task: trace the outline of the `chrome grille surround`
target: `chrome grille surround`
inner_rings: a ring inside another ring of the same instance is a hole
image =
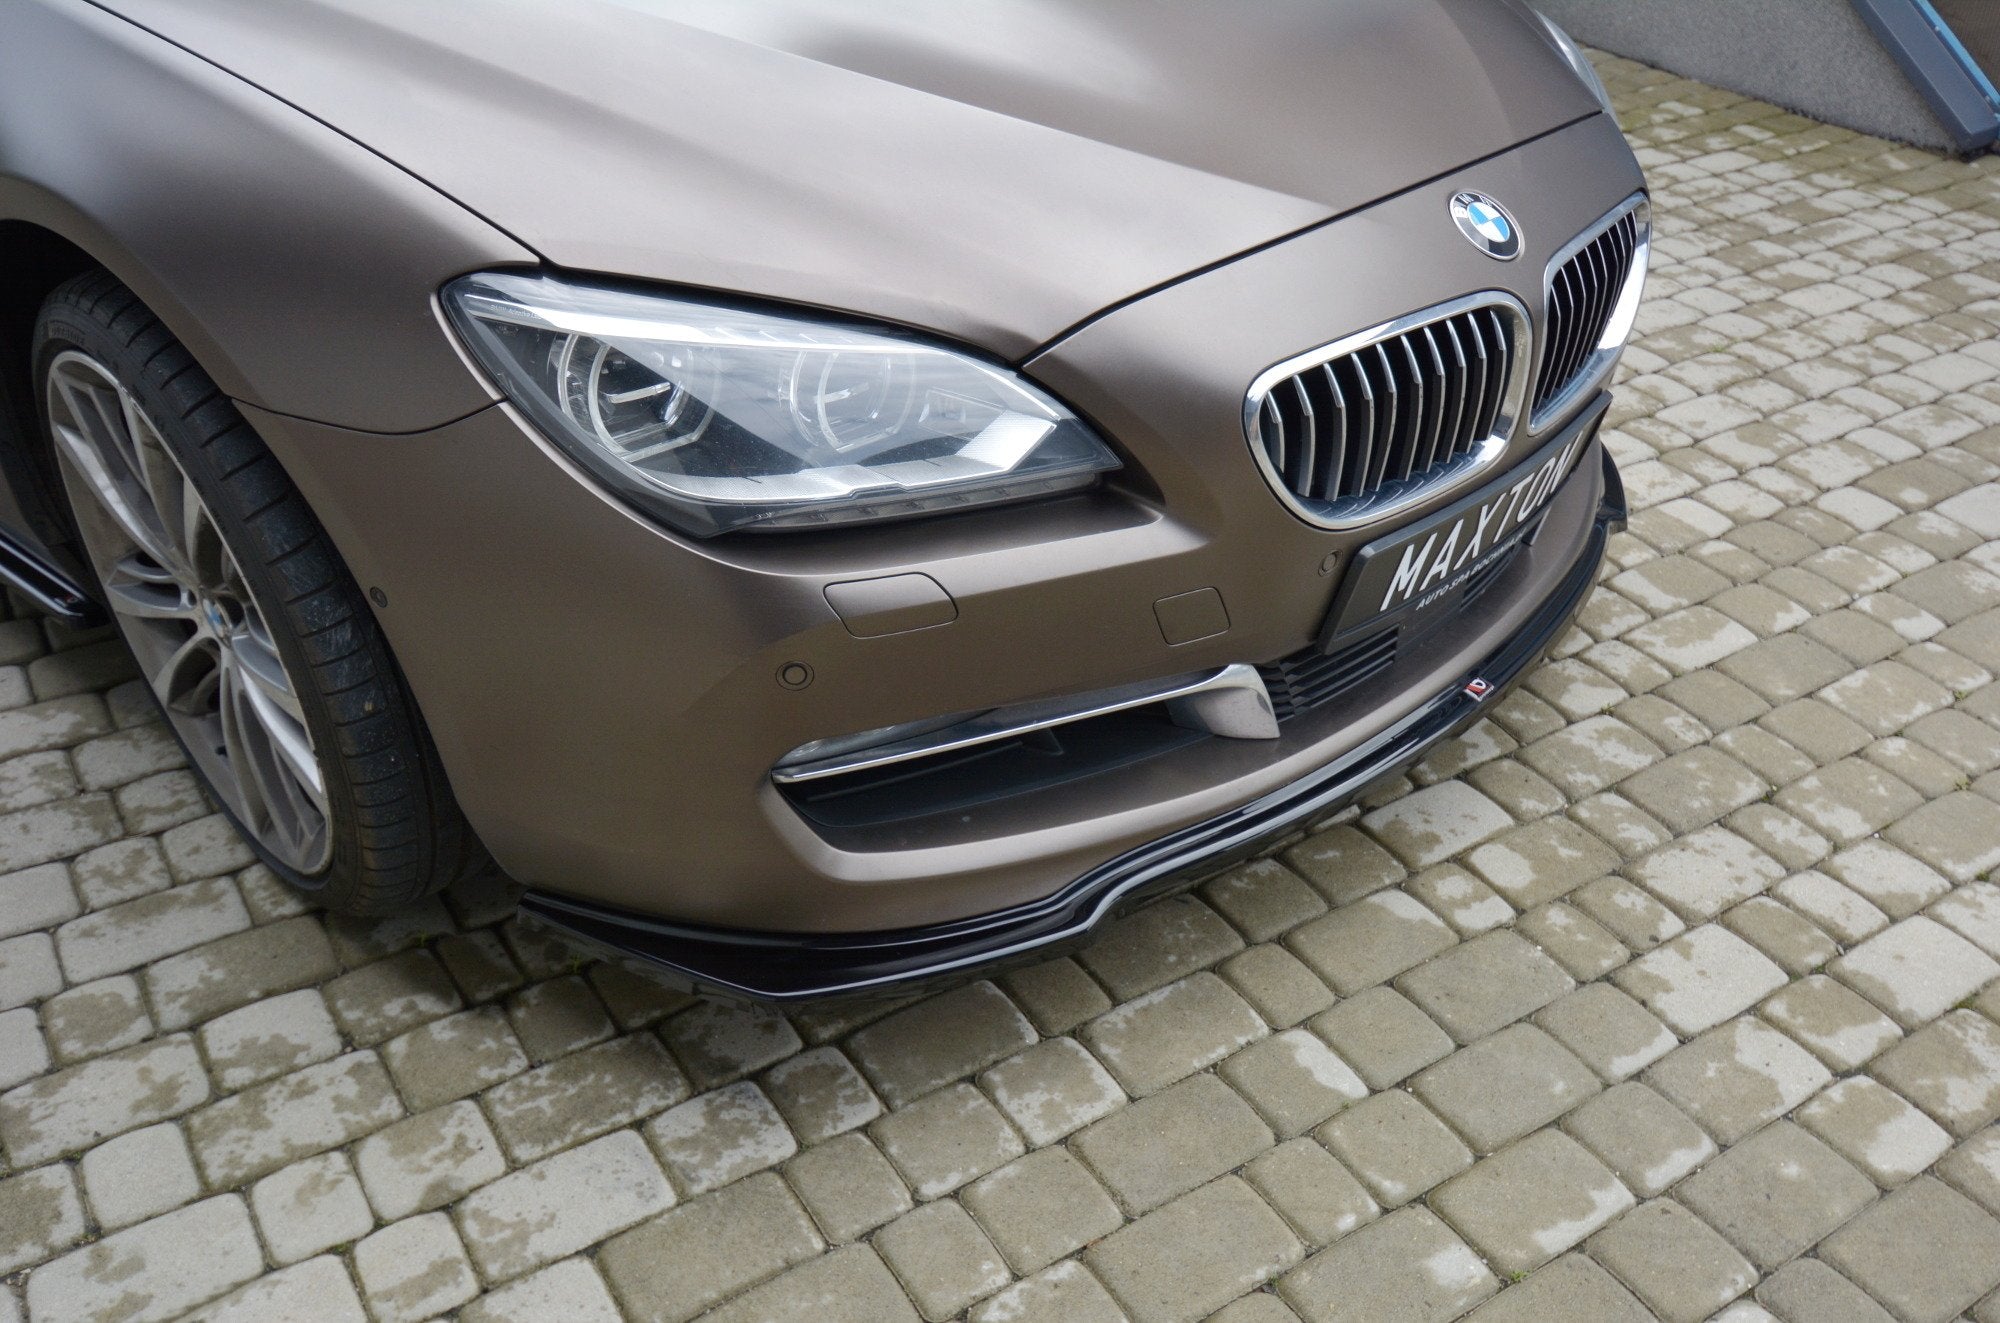
[[[1300,518],[1321,528],[1343,530],[1386,518],[1472,478],[1502,456],[1524,407],[1531,353],[1528,315],[1520,301],[1504,291],[1488,289],[1391,320],[1281,362],[1257,375],[1246,396],[1243,426],[1256,462],[1280,498]],[[1491,388],[1490,354],[1503,353],[1497,395]]]
[[[1626,199],[1557,252],[1545,268],[1542,346],[1529,429],[1531,433],[1543,432],[1604,383],[1624,346],[1643,289],[1650,252],[1650,203],[1642,192]]]

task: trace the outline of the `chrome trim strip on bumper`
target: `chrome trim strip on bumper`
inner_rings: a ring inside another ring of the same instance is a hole
[[[1086,694],[996,708],[935,731],[814,760],[778,764],[770,775],[778,784],[795,784],[844,775],[980,746],[1092,718],[1155,704],[1165,704],[1174,723],[1233,739],[1276,739],[1280,733],[1272,701],[1257,668],[1238,662],[1212,672],[1162,681],[1141,682]]]

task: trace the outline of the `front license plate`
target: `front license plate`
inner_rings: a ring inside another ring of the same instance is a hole
[[[1509,548],[1542,512],[1595,434],[1594,418],[1587,418],[1501,477],[1434,516],[1369,543],[1355,556],[1323,637],[1328,641],[1391,613],[1416,613],[1446,600],[1475,573]]]

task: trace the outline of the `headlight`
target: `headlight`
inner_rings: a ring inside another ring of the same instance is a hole
[[[633,504],[682,531],[705,536],[737,528],[797,528],[913,515],[1080,489],[1120,462],[1079,418],[1014,373],[910,334],[532,275],[492,273],[467,276],[446,287],[444,304],[476,357],[513,401],[571,456]]]
[[[1596,98],[1607,114],[1615,116],[1610,96],[1600,77],[1582,49],[1561,27],[1544,15],[1536,13],[1550,38],[1578,78]]]

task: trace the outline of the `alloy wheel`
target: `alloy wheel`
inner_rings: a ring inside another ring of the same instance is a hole
[[[47,373],[48,413],[79,527],[112,612],[176,733],[236,821],[272,856],[306,877],[325,868],[331,852],[325,782],[292,678],[279,655],[267,620],[217,522],[184,468],[130,392],[107,368],[87,354],[71,350],[56,356]]]

